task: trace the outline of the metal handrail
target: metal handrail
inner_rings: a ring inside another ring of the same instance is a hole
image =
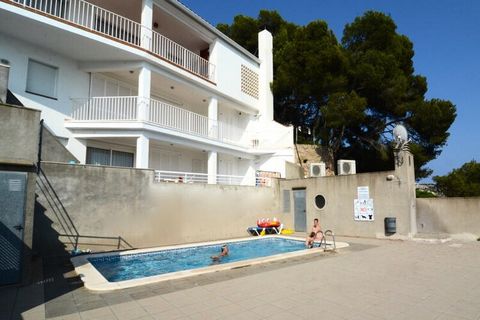
[[[333,241],[333,248],[334,252],[336,249],[336,245],[335,236],[332,230],[326,230],[323,234],[322,239],[321,239],[319,247],[321,248],[323,243],[324,247],[324,251],[329,250],[327,247],[327,242],[326,238],[327,236],[331,236]]]
[[[74,250],[78,250],[79,238],[95,239],[112,240],[116,240],[116,244],[117,250],[121,248],[123,243],[131,249],[135,248],[121,236],[114,237],[102,236],[83,235],[77,234],[72,235],[64,234],[59,234],[59,237],[67,237],[69,238],[74,237],[75,239]],[[106,246],[106,243],[101,245]],[[95,244],[90,244],[93,245]]]

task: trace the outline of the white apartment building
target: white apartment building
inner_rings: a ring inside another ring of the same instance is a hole
[[[10,65],[9,90],[26,106],[40,109],[46,125],[81,163],[156,169],[158,180],[171,181],[255,185],[265,172],[285,177],[286,161],[294,162],[293,129],[273,121],[273,97],[270,87],[273,77],[272,36],[267,30],[259,32],[258,57],[254,56],[219,31],[178,1],[170,0],[0,0],[0,60]]]

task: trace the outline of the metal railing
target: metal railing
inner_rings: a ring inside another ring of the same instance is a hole
[[[76,120],[105,121],[132,120],[136,120],[138,116],[137,113],[137,97],[133,96],[119,96],[117,97],[96,97],[88,98],[72,99],[73,106],[72,113],[72,118]]]
[[[140,47],[140,41],[142,25],[139,23],[110,11],[83,0],[71,0],[67,1],[61,0],[9,0],[23,6],[61,19],[72,23],[82,27]]]
[[[155,182],[179,183],[194,184],[208,184],[208,173],[198,173],[177,171],[173,171],[155,170]],[[224,185],[253,185],[253,179],[247,179],[243,176],[216,174],[216,180],[217,184]],[[270,187],[271,185],[271,179],[267,178],[263,178],[257,177],[255,180],[255,186]]]
[[[215,65],[211,63],[207,60],[170,39],[137,22],[88,2],[83,0],[9,0],[31,10],[40,12],[68,22],[84,28],[147,50],[152,53],[200,77],[211,81],[215,81],[214,77],[215,73]]]
[[[153,99],[145,98],[140,99],[135,96],[120,96],[116,97],[99,97],[72,99],[72,113],[71,115],[74,120],[87,121],[117,121],[128,120],[132,121],[143,120],[139,113],[139,102],[147,104],[147,113],[146,118],[142,121],[147,121],[158,126],[169,129],[226,143],[247,147],[252,147],[244,138],[250,134],[247,131],[221,121],[210,119],[206,116],[195,113],[188,110]]]
[[[152,31],[152,34],[150,50],[161,57],[203,78],[214,81],[215,65],[210,62],[175,42],[157,32]]]

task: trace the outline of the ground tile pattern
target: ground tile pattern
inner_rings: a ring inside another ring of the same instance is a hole
[[[385,319],[403,320],[410,319],[440,320],[445,319],[480,320],[480,242],[434,244],[404,241],[345,238],[353,246],[338,253],[332,253],[215,273],[182,280],[170,281],[118,291],[96,293],[79,286],[78,279],[65,277],[67,264],[63,261],[60,265],[44,265],[44,278],[29,287],[0,289],[0,319],[113,319],[117,320],[142,319],[303,319],[321,318],[326,319],[372,320]]]

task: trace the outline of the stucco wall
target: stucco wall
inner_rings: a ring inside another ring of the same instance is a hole
[[[318,218],[323,230],[331,229],[338,235],[373,237],[385,237],[384,222],[384,217],[396,217],[397,233],[389,237],[396,238],[403,238],[415,234],[416,230],[412,226],[412,218],[415,222],[415,195],[413,171],[413,157],[394,171],[377,172],[352,175],[336,176],[280,181],[280,191],[283,195],[283,190],[291,190],[297,188],[306,188],[306,202],[307,230],[311,229],[314,218]],[[354,201],[357,197],[357,190],[358,186],[369,186],[369,197],[373,200],[375,220],[371,222],[354,221]],[[314,205],[314,199],[317,194],[323,195],[327,201],[324,208],[320,210]],[[291,191],[290,211],[293,219],[294,213],[294,198]],[[404,157],[411,157],[410,153],[405,153]],[[388,180],[386,176],[392,176],[393,180]]]
[[[44,126],[42,130],[42,142],[41,157],[42,161],[47,161],[64,162],[68,163],[69,161],[73,161],[78,162],[79,160],[72,154],[68,151],[64,145],[60,142],[58,138],[53,135],[48,128]]]
[[[476,237],[480,236],[480,198],[435,198],[417,199],[417,224],[418,232],[427,233],[439,233],[456,234],[469,233],[475,235]]]
[[[246,227],[255,225],[257,218],[276,216],[286,223],[291,225],[291,215],[278,214],[279,197],[277,188],[259,188],[251,187],[163,183],[157,184],[153,183],[153,171],[145,170],[50,163],[43,163],[42,168],[50,185],[81,235],[112,236],[121,236],[135,247],[144,247],[246,236]],[[39,195],[36,214],[52,221],[50,225],[46,225],[42,231],[48,242],[47,234],[64,233],[51,201],[47,201],[44,190],[36,190]],[[94,249],[90,244],[85,246]]]
[[[38,156],[39,132],[40,112],[36,110],[21,107],[9,106],[0,104],[0,163],[23,165],[33,165],[37,162]]]

